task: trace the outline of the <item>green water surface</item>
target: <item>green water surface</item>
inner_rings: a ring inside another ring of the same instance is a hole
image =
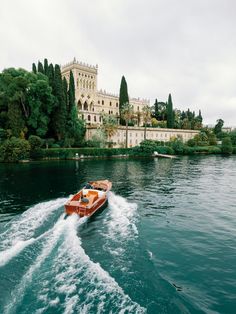
[[[185,157],[177,159],[151,159],[35,162],[24,164],[0,164],[0,313],[171,313],[236,313],[236,157],[206,156],[208,157]],[[113,182],[113,188],[109,196],[109,206],[92,220],[80,219],[74,215],[64,220],[63,206],[67,199],[81,188],[86,181],[106,178]]]

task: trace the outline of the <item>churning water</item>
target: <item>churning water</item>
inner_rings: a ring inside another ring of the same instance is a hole
[[[158,159],[126,160],[113,160],[78,162],[55,162],[18,165],[0,165],[0,313],[171,313],[236,313],[236,170],[235,166],[236,158],[208,157],[196,157],[173,160]],[[75,215],[64,219],[63,206],[69,196],[77,191],[87,180],[107,178],[113,182],[113,190],[109,195],[109,205],[105,210],[90,220],[86,218],[80,219]]]

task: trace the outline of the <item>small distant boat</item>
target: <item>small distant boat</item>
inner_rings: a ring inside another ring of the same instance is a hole
[[[112,185],[111,181],[105,180],[101,180],[99,181],[90,181],[77,193],[65,204],[65,209],[66,215],[70,215],[74,213],[78,214],[81,217],[87,216],[89,217],[96,213],[99,210],[106,207],[108,202],[107,193],[111,189]]]

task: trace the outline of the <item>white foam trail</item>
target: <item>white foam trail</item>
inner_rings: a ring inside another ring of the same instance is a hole
[[[28,242],[33,236],[36,229],[43,225],[46,220],[50,217],[53,212],[63,205],[64,205],[67,200],[66,198],[61,198],[56,200],[40,203],[32,207],[26,211],[21,215],[19,219],[9,223],[9,227],[7,224],[7,230],[0,235],[0,250],[6,252],[10,249],[17,254],[22,250],[18,249],[21,247],[22,249],[30,243]],[[21,242],[25,241],[25,245]],[[1,254],[5,254],[2,251]]]
[[[67,227],[64,234],[65,238],[58,250],[58,255],[53,263],[53,270],[55,273],[54,282],[47,283],[54,289],[52,293],[54,299],[54,295],[60,295],[65,300],[64,307],[64,313],[90,313],[96,311],[96,313],[102,313],[106,312],[107,307],[114,310],[114,312],[144,313],[146,310],[131,300],[129,296],[125,294],[121,287],[117,283],[98,263],[94,263],[85,252],[81,245],[81,241],[78,237],[76,231],[81,219],[76,221],[76,217],[71,217],[71,219],[67,221]],[[45,297],[45,304],[46,310],[49,310],[51,300],[47,288],[40,298],[42,301]]]
[[[36,240],[33,238],[30,239],[25,241],[19,241],[13,246],[6,250],[2,252],[0,252],[0,267],[4,266],[6,263],[10,261],[13,257],[17,255],[26,247],[34,242]]]
[[[128,202],[126,199],[111,192],[110,191],[109,198],[109,203],[110,209],[108,218],[105,220],[108,225],[108,236],[114,240],[118,241],[122,238],[125,239],[129,239],[131,236],[139,234],[135,223],[137,215],[137,204]]]
[[[64,218],[64,213],[62,214],[60,218],[55,225],[47,239],[46,245],[44,247],[41,253],[37,258],[36,261],[29,269],[22,279],[20,283],[13,293],[12,292],[13,299],[5,308],[5,314],[14,312],[14,308],[20,303],[24,295],[24,292],[27,286],[31,283],[33,274],[41,265],[50,253],[56,244],[60,237],[66,225],[66,220],[62,219]]]

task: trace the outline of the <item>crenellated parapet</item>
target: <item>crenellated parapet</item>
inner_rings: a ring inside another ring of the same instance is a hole
[[[95,65],[91,65],[87,63],[76,60],[76,58],[74,58],[73,61],[67,63],[61,67],[63,71],[64,70],[66,69],[64,68],[70,67],[76,65],[78,65],[82,67],[96,70],[98,69],[98,65],[94,66]]]

